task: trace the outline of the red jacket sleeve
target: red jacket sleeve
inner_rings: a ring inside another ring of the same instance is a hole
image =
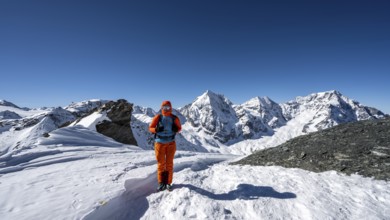
[[[153,119],[152,120],[152,121],[149,126],[149,131],[152,133],[156,133],[156,130],[155,129],[159,121],[159,119],[160,115],[156,114],[158,115],[155,115]]]
[[[181,123],[178,117],[176,117],[174,121],[175,125],[177,126],[178,130],[177,132],[180,132],[181,130]]]

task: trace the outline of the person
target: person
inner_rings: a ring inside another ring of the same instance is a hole
[[[176,146],[175,137],[176,133],[181,132],[181,124],[179,118],[172,113],[172,106],[170,101],[163,101],[161,107],[161,114],[157,114],[152,120],[149,126],[149,131],[155,134],[155,142],[154,146],[155,154],[157,162],[157,174],[158,186],[157,190],[161,191],[166,189],[171,190],[172,185],[173,173],[173,161],[176,150]]]

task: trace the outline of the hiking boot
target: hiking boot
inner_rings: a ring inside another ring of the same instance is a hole
[[[166,184],[162,183],[159,183],[159,186],[157,187],[157,191],[162,191],[166,189]]]
[[[167,190],[170,191],[172,190],[172,185],[171,184],[167,184],[166,187]]]

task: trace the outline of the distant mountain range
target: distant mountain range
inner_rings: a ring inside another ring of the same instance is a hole
[[[303,134],[320,130],[344,123],[363,120],[384,118],[385,114],[374,108],[365,106],[344,96],[339,91],[331,91],[316,93],[303,97],[298,97],[294,100],[285,103],[279,104],[266,97],[256,97],[240,105],[233,105],[231,101],[222,95],[207,91],[192,103],[185,106],[178,111],[188,120],[184,127],[193,132],[183,132],[183,135],[194,144],[201,143],[205,146],[216,147],[237,145],[235,144],[239,142],[250,139],[257,139],[269,136],[286,136],[285,141],[293,137]]]
[[[183,125],[183,130],[177,137],[178,149],[194,151],[223,152],[242,154],[248,154],[256,150],[275,146],[296,136],[328,128],[340,124],[356,121],[382,118],[387,115],[377,109],[365,106],[344,96],[339,91],[330,91],[311,94],[285,103],[279,104],[267,97],[256,97],[240,105],[235,105],[223,95],[207,91],[191,103],[179,109],[174,109],[174,114],[178,115]],[[101,100],[92,100],[70,104],[63,108],[49,108],[35,109],[21,108],[8,101],[0,100],[0,157],[12,151],[35,146],[39,138],[48,133],[63,126],[67,125],[79,118],[90,114],[109,101]],[[153,109],[133,105],[131,128],[139,147],[146,149],[153,149],[153,138],[147,129],[152,118],[156,113]],[[99,118],[94,121],[98,123]]]

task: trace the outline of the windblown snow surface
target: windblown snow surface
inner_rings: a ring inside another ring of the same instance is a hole
[[[127,145],[121,145],[95,132],[78,126],[56,129],[49,138],[42,138],[38,146],[24,154],[1,161],[0,176],[0,219],[390,219],[390,186],[387,182],[374,180],[356,175],[346,176],[335,172],[315,173],[297,169],[290,169],[273,166],[269,167],[233,166],[228,163],[239,158],[233,155],[177,151],[175,159],[174,191],[155,192],[156,182],[156,165],[154,152]]]

